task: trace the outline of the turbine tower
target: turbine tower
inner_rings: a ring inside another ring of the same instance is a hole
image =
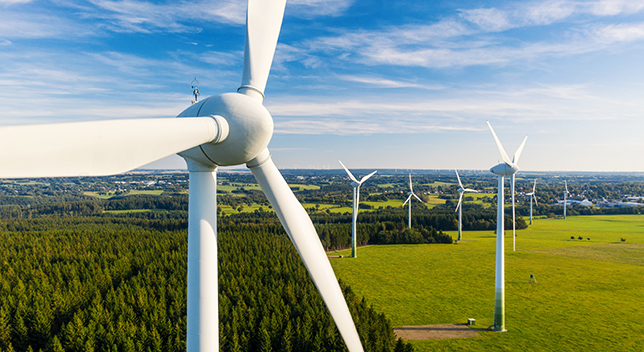
[[[533,201],[534,199],[534,203],[538,206],[536,198],[536,184],[537,180],[535,179],[532,192],[526,194],[526,195],[530,196],[530,225],[532,225],[533,213]]]
[[[186,161],[189,173],[189,186],[187,318],[187,351],[219,351],[217,246],[216,175],[217,167],[245,164],[252,172],[302,259],[333,318],[350,352],[362,352],[363,348],[344,297],[312,222],[275,165],[267,148],[273,133],[273,119],[263,104],[265,89],[281,27],[286,0],[248,0],[245,50],[241,84],[237,91],[207,98],[190,106],[175,118],[137,119],[125,119],[44,125],[0,127],[0,178],[66,177],[71,176],[102,176],[122,173],[178,152]]]
[[[526,142],[527,135],[515,153],[511,161],[505,151],[492,127],[488,121],[487,123],[492,133],[503,160],[503,162],[491,168],[490,171],[498,176],[498,192],[497,201],[498,205],[497,209],[496,252],[495,285],[495,310],[493,331],[505,331],[505,298],[504,285],[505,281],[504,276],[504,178],[515,174],[519,169],[518,165],[519,158]]]
[[[459,200],[457,206],[455,210],[459,212],[458,234],[458,240],[460,241],[462,238],[462,205],[463,193],[468,192],[473,192],[478,193],[478,191],[477,190],[469,189],[464,188],[463,184],[462,184],[458,173],[457,170],[455,170],[457,178],[460,188],[458,189],[459,195]]]
[[[352,234],[352,258],[357,258],[357,224],[356,226],[359,204],[359,195],[360,187],[363,183],[377,172],[377,170],[365,176],[359,181],[355,178],[352,174],[340,160],[340,163],[347,173],[352,181],[351,185],[353,188],[353,193]]]
[[[412,196],[419,200],[419,201],[423,202],[418,196],[417,197],[413,191],[413,190],[411,178],[411,174],[409,174],[409,182],[410,192],[408,193],[408,197],[404,203],[403,202],[403,206],[408,202],[409,202],[408,219],[408,227],[411,228],[411,204]]]
[[[564,181],[565,185],[564,195],[564,199],[563,216],[565,220],[566,218],[566,212],[567,200],[567,196],[569,193],[567,186],[567,182],[566,180]]]

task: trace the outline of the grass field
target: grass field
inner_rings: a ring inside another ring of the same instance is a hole
[[[570,217],[565,220],[539,219],[529,229],[517,231],[517,252],[513,252],[511,234],[506,235],[506,333],[482,332],[479,338],[411,341],[419,351],[641,351],[644,343],[644,328],[641,321],[644,316],[644,215]],[[451,245],[404,245],[372,246],[359,249],[358,258],[331,259],[337,276],[350,284],[359,295],[363,295],[390,318],[394,326],[452,323],[463,323],[469,318],[476,318],[478,328],[485,328],[493,324],[494,296],[495,234],[491,231],[477,232],[466,231],[463,235],[464,242]],[[529,274],[535,274],[537,284],[528,284]],[[571,236],[585,238],[571,240]],[[627,238],[623,244],[620,237]]]

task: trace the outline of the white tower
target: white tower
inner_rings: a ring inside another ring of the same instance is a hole
[[[519,169],[518,165],[519,158],[527,139],[527,135],[515,153],[511,162],[489,122],[488,124],[502,157],[503,162],[491,168],[490,171],[498,176],[497,214],[496,247],[495,289],[494,331],[505,331],[505,317],[504,266],[504,178],[515,174]]]

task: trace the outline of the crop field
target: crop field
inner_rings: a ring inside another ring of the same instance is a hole
[[[411,341],[418,351],[491,351],[502,350],[525,351],[631,351],[642,350],[644,336],[644,215],[620,215],[616,216],[577,216],[566,219],[538,219],[526,230],[517,231],[516,253],[512,251],[512,232],[506,232],[505,248],[506,268],[506,332],[481,331],[476,338]],[[384,245],[359,248],[357,258],[331,259],[337,276],[351,285],[355,292],[366,297],[377,310],[384,312],[395,326],[465,323],[468,318],[476,318],[476,328],[486,328],[493,323],[494,299],[495,234],[491,231],[466,231],[458,245]],[[534,273],[537,283],[528,283],[530,275]]]

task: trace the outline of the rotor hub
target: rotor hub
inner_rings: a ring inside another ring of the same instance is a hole
[[[179,153],[179,155],[210,167],[236,165],[248,163],[267,147],[273,132],[273,120],[269,112],[258,100],[243,94],[235,93],[227,93],[208,98],[184,110],[178,117],[200,117],[204,116],[214,118],[222,130],[219,137],[212,141]],[[225,128],[227,123],[227,136],[224,136]]]
[[[505,163],[501,163],[489,169],[491,172],[497,175],[507,177],[505,176],[510,176],[514,174],[519,171],[519,169],[517,165],[511,165],[513,166],[508,165]]]

